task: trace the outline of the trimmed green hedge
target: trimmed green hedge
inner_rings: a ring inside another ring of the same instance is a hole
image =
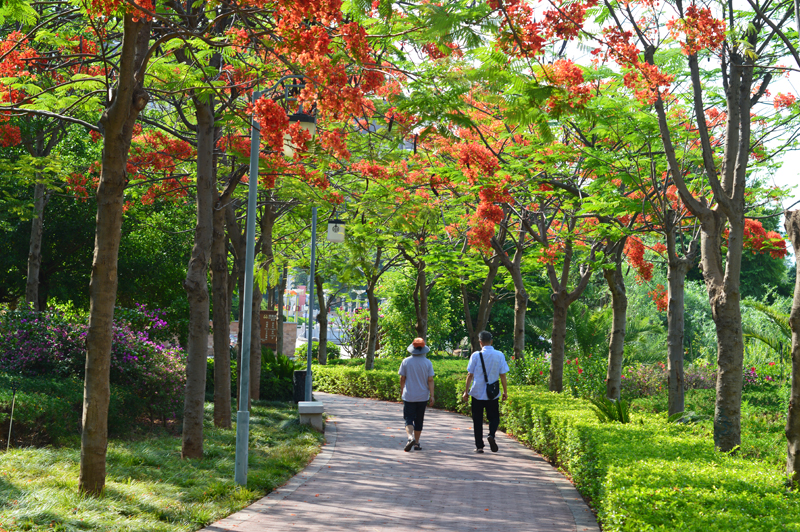
[[[578,490],[593,502],[605,532],[682,531],[710,532],[715,531],[800,531],[800,494],[786,490],[783,470],[768,462],[715,452],[711,436],[700,426],[667,423],[665,415],[633,413],[632,424],[600,423],[588,402],[567,395],[551,393],[540,388],[509,386],[509,401],[503,403],[502,423],[505,430],[555,463],[570,477]],[[400,401],[399,379],[396,371],[374,370],[343,366],[314,366],[314,383],[317,390],[352,396]],[[465,381],[454,376],[436,377],[436,407],[468,414],[468,405],[459,400]]]
[[[314,365],[312,368],[314,388],[320,391],[345,395],[355,397],[366,397],[397,402],[401,401],[401,393],[397,371],[381,370],[364,371],[363,367],[358,368],[339,365],[329,366]],[[435,407],[458,412],[467,415],[469,411],[469,404],[461,402],[460,398],[464,388],[465,381],[454,376],[435,376],[434,381]]]
[[[785,489],[783,471],[769,463],[720,453],[714,450],[712,438],[691,426],[667,423],[664,415],[635,415],[631,424],[599,423],[588,402],[528,387],[511,387],[509,401],[503,406],[506,430],[560,466],[571,478],[581,493],[591,498],[605,531],[637,531],[672,530],[709,532],[738,530],[755,531],[800,531],[800,495]]]

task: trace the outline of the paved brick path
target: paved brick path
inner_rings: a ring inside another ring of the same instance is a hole
[[[498,432],[499,453],[490,453],[487,443],[485,454],[474,454],[471,419],[457,414],[431,409],[427,410],[421,440],[422,451],[404,452],[402,448],[406,440],[401,404],[320,393],[315,393],[315,398],[324,402],[328,418],[326,431],[327,445],[308,467],[284,486],[247,508],[206,528],[205,532],[240,531],[413,531],[417,530],[503,532],[599,532],[596,522],[590,511],[571,484],[538,455],[503,434]]]

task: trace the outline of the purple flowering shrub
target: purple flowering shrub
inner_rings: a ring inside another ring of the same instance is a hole
[[[131,321],[118,321],[113,327],[110,372],[110,384],[124,390],[126,409],[136,409],[138,415],[147,415],[152,419],[172,419],[180,417],[185,383],[185,356],[181,349],[157,339],[159,331],[166,329],[166,323],[154,314],[149,320],[140,319],[135,330]],[[79,319],[68,318],[57,312],[34,313],[27,311],[8,311],[0,313],[0,373],[29,377],[51,377],[83,379],[85,370],[87,324]]]

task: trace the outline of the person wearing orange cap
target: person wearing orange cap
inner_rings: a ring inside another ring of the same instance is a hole
[[[412,343],[407,349],[410,355],[402,361],[398,372],[404,405],[403,412],[408,440],[403,450],[408,452],[412,449],[421,450],[419,441],[423,426],[424,416],[427,404],[434,405],[434,371],[431,361],[425,356],[429,351],[423,338],[415,338]]]

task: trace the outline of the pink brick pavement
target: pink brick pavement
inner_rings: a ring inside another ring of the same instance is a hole
[[[307,468],[282,487],[243,510],[206,528],[200,532],[323,531],[404,531],[599,532],[594,516],[571,484],[541,457],[504,434],[498,433],[499,453],[490,453],[487,443],[485,454],[475,454],[471,420],[458,414],[432,409],[427,410],[421,440],[422,451],[404,452],[402,448],[406,440],[402,415],[402,404],[319,393],[314,398],[323,401],[328,418],[326,432],[327,444]]]

